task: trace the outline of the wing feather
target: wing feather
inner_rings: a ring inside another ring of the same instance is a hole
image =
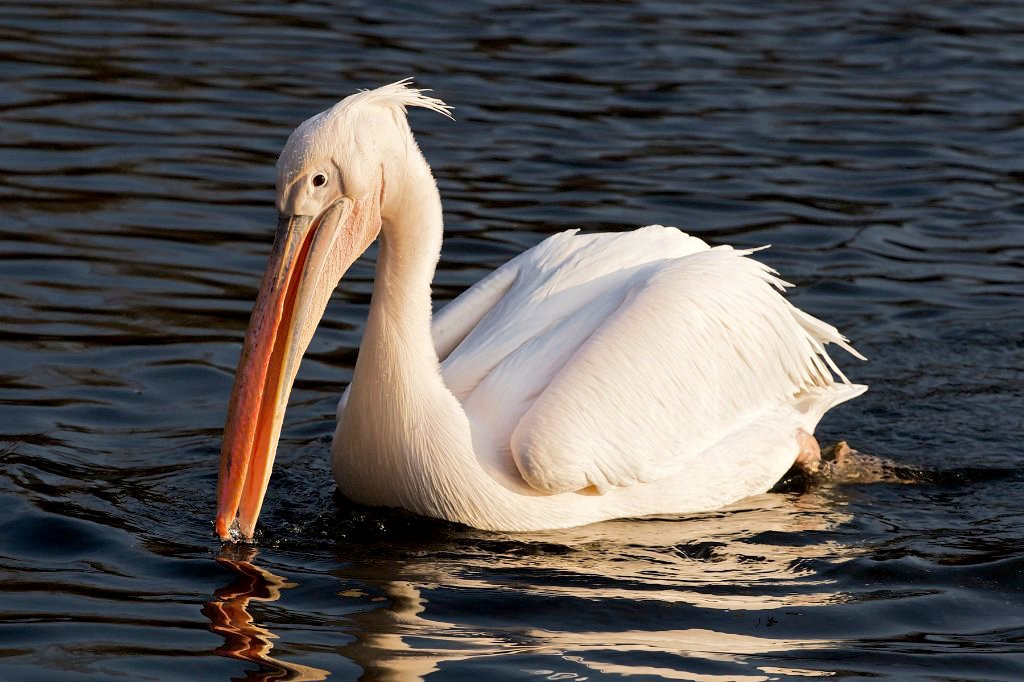
[[[494,307],[512,285],[518,271],[518,260],[514,259],[501,266],[468,289],[433,315],[431,332],[439,360],[444,361],[473,329]]]
[[[620,305],[568,360],[519,421],[511,437],[511,450],[520,471],[530,486],[547,493],[569,492],[595,486],[599,491],[651,481],[681,467],[736,428],[810,390],[832,388],[834,365],[823,350],[826,342],[849,348],[836,329],[794,308],[777,291],[786,285],[767,267],[748,256],[750,252],[718,247],[663,263],[630,290]]]
[[[606,296],[616,296],[618,291],[649,264],[709,248],[706,244],[675,229],[655,225],[624,233],[578,234],[576,229],[554,235],[518,256],[503,267],[514,268],[515,277],[501,296],[442,363],[442,374],[449,389],[463,402],[482,391],[497,390],[496,400],[500,400],[510,385],[545,386],[548,378],[542,363],[518,362],[531,342],[550,333],[553,328],[574,317],[589,317],[585,309]],[[519,364],[516,375],[505,386],[492,380],[481,386],[487,376]],[[561,327],[572,335],[576,332],[570,324]],[[461,296],[450,305],[460,304]]]

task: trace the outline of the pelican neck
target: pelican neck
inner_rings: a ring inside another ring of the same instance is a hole
[[[360,361],[369,349],[376,358],[374,372],[395,378],[395,365],[414,364],[416,369],[437,373],[438,360],[431,334],[431,283],[440,254],[443,227],[440,197],[436,185],[427,171],[426,181],[415,183],[415,188],[402,193],[402,201],[392,215],[382,220],[378,257],[367,325],[360,351]]]

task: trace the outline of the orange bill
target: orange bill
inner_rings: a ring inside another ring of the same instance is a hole
[[[291,365],[296,362],[292,338],[294,332],[297,298],[317,225],[309,216],[282,217],[279,222],[272,251],[243,346],[230,402],[221,453],[216,531],[222,539],[231,539],[231,528],[237,513],[242,536],[251,539],[271,472],[292,377],[288,376]]]
[[[242,349],[227,416],[221,453],[216,531],[222,539],[251,539],[271,474],[288,399],[302,357],[325,310],[334,288],[350,265],[376,237],[380,229],[379,204],[369,199],[358,202],[343,196],[327,206],[315,218],[301,215],[280,218],[274,244]],[[236,515],[238,520],[237,533],[232,533]]]

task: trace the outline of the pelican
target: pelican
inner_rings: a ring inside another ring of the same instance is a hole
[[[341,493],[357,503],[398,508],[487,530],[530,531],[577,526],[614,518],[711,510],[767,490],[796,462],[813,467],[819,452],[813,429],[827,410],[864,392],[867,386],[851,384],[824,350],[829,342],[862,359],[837,329],[797,309],[780,294],[788,285],[746,250],[708,244],[677,229],[656,225],[619,233],[583,234],[574,229],[554,235],[498,268],[434,315],[430,287],[442,243],[442,207],[436,181],[407,124],[407,108],[420,107],[451,117],[450,107],[405,80],[354,94],[302,123],[289,137],[277,162],[276,201],[279,217],[273,247],[245,337],[230,402],[222,446],[215,529],[222,539],[251,539],[269,481],[288,398],[302,357],[345,270],[376,240],[380,241],[373,293],[352,381],[340,399],[332,450],[332,471]]]

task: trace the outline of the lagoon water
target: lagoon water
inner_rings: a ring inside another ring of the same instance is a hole
[[[1019,3],[583,2],[378,3],[9,0],[0,5],[0,496],[0,680],[481,680],[1024,679],[1024,11]],[[898,475],[877,483],[825,478],[705,514],[612,522],[569,531],[520,535],[487,533],[348,504],[334,493],[328,462],[336,399],[350,378],[371,289],[374,252],[363,258],[338,289],[298,377],[256,546],[223,546],[211,536],[219,440],[235,363],[273,234],[273,163],[294,125],[355,90],[410,76],[455,106],[457,124],[425,111],[410,117],[445,198],[446,240],[434,294],[443,303],[518,252],[563,229],[618,230],[649,223],[674,224],[714,243],[773,247],[759,256],[797,285],[791,300],[840,327],[871,361],[834,355],[853,380],[871,385],[867,395],[828,414],[818,434],[891,461]]]

